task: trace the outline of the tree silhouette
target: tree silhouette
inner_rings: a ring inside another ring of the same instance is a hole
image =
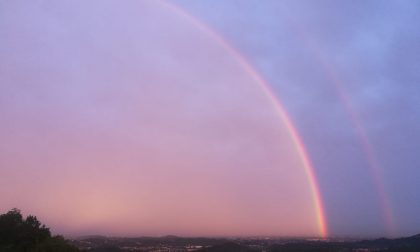
[[[35,216],[31,215],[28,216],[24,219],[19,209],[13,209],[4,214],[0,214],[0,251],[3,252],[62,252],[60,251],[69,252],[78,251],[78,249],[68,244],[62,236],[56,236],[52,237],[49,228],[42,224],[38,220]]]

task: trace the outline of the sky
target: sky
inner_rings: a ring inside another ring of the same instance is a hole
[[[147,235],[246,235],[392,237],[420,233],[419,155],[417,149],[420,143],[420,32],[418,28],[420,4],[416,1],[212,1],[208,0],[142,1],[108,1],[4,1],[0,3],[0,208],[2,213],[16,206],[26,214],[35,214],[55,232],[67,235],[103,234],[124,236]]]

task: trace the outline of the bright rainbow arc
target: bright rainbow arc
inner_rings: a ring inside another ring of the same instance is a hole
[[[354,109],[352,104],[345,91],[343,81],[340,80],[333,67],[311,40],[306,31],[293,17],[287,16],[295,28],[305,45],[316,57],[327,77],[332,83],[336,93],[350,118],[350,122],[358,136],[362,149],[366,157],[367,163],[369,167],[369,171],[373,180],[373,183],[379,197],[379,202],[382,209],[382,217],[384,221],[389,235],[393,235],[395,232],[395,226],[392,208],[386,193],[385,187],[383,182],[384,178],[381,165],[377,158],[373,147],[366,131],[362,124],[360,116]]]
[[[159,1],[156,1],[173,12],[186,19],[200,30],[210,35],[214,40],[231,54],[246,71],[252,76],[275,109],[282,121],[284,122],[289,133],[295,148],[302,162],[311,191],[314,207],[316,212],[317,220],[320,236],[324,238],[328,237],[328,230],[325,215],[323,203],[313,166],[312,165],[309,157],[305,149],[303,142],[298,133],[284,107],[271,89],[269,85],[244,57],[221,36],[205,24],[182,9],[163,0]]]

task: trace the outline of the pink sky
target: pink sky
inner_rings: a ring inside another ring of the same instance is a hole
[[[16,207],[36,215],[56,232],[67,234],[150,235],[319,235],[311,191],[303,166],[284,123],[257,83],[219,43],[186,20],[155,2],[126,2],[122,5],[103,2],[72,1],[67,3],[52,2],[43,5],[30,2],[10,3],[10,9],[1,17],[0,28],[5,35],[0,60],[0,112],[2,119],[0,126],[0,211]]]

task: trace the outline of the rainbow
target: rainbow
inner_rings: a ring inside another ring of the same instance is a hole
[[[328,237],[328,232],[323,203],[313,166],[307,153],[304,144],[292,122],[284,107],[271,89],[270,86],[242,55],[221,36],[206,25],[179,7],[162,0],[157,2],[159,3],[164,7],[175,13],[188,21],[201,31],[208,34],[221,46],[237,60],[237,61],[253,79],[254,79],[275,109],[280,118],[284,122],[288,132],[289,133],[304,168],[305,172],[311,191],[314,206],[316,213],[318,227],[320,236],[324,238]]]
[[[345,91],[343,81],[341,81],[333,67],[326,58],[319,48],[317,48],[315,43],[312,42],[305,29],[292,17],[288,16],[288,18],[294,26],[295,30],[301,38],[305,45],[315,56],[329,81],[333,84],[334,89],[338,96],[340,101],[350,118],[350,122],[354,129],[358,138],[367,162],[369,170],[374,186],[379,198],[379,202],[382,210],[382,217],[389,235],[392,235],[395,231],[395,226],[392,208],[385,189],[384,182],[384,178],[382,166],[377,158],[373,147],[370,141],[367,133],[365,129],[362,125],[362,120],[359,114],[355,110]]]

